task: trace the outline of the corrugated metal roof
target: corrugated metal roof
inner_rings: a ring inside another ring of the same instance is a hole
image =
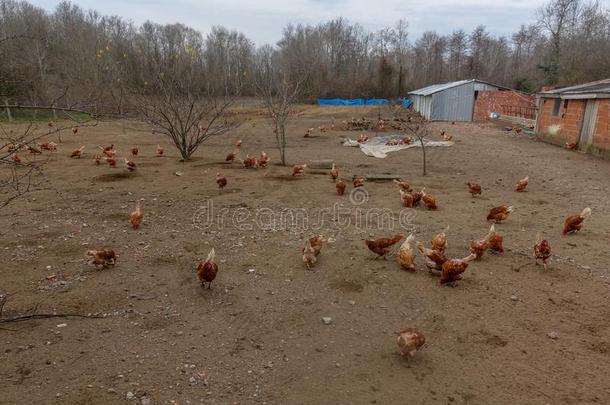
[[[591,94],[606,93],[610,94],[610,79],[605,79],[603,80],[597,81],[578,85],[542,92],[541,91],[541,95],[573,95],[584,94],[582,95]]]
[[[428,86],[420,89],[409,92],[409,94],[426,96],[442,91],[469,83],[476,82],[487,84],[496,87],[504,89],[508,89],[508,88],[479,80],[475,79],[471,79],[469,80],[463,80]]]
[[[431,85],[420,89],[409,92],[409,94],[412,94],[425,96],[454,87],[459,86],[470,82],[473,80],[462,80],[460,81],[456,81],[447,83]]]

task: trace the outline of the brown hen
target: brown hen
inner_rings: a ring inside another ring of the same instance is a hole
[[[368,249],[377,254],[376,260],[379,257],[387,258],[385,256],[391,251],[391,247],[401,240],[403,236],[399,234],[390,237],[382,238],[374,240],[366,240],[364,241],[368,248]]]

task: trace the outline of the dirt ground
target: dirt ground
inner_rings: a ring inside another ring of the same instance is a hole
[[[50,188],[29,195],[0,211],[0,291],[11,294],[2,314],[5,318],[30,311],[93,314],[102,318],[55,318],[0,325],[0,404],[106,404],[110,403],[259,404],[610,404],[610,249],[609,162],[553,146],[488,125],[442,123],[433,125],[435,137],[441,128],[456,138],[455,146],[429,149],[429,175],[422,178],[420,150],[403,150],[383,159],[368,158],[357,149],[340,146],[339,136],[357,137],[358,133],[333,130],[303,139],[304,129],[366,113],[373,119],[377,110],[308,108],[289,124],[289,164],[306,163],[313,159],[334,159],[342,178],[351,179],[352,174],[397,174],[436,197],[440,210],[403,209],[396,186],[387,182],[367,182],[368,201],[355,206],[347,194],[339,198],[327,174],[310,171],[300,178],[291,178],[289,169],[279,165],[271,129],[260,117],[249,121],[231,134],[205,142],[192,162],[182,163],[168,141],[146,127],[129,123],[124,134],[119,123],[104,123],[66,136],[46,170]],[[428,244],[431,237],[448,226],[449,256],[465,257],[470,239],[483,237],[488,228],[485,218],[490,207],[510,203],[516,210],[496,229],[503,235],[506,251],[471,263],[459,284],[443,287],[427,272],[419,256],[415,275],[401,270],[394,258],[375,261],[361,239],[415,231],[416,239]],[[335,240],[324,247],[314,271],[307,271],[299,254],[304,238],[318,232],[313,225],[261,227],[254,222],[289,209],[312,215],[332,206],[343,209],[341,216],[323,221],[319,232]],[[132,145],[140,146],[136,173],[93,163],[95,147],[112,143],[123,157]],[[237,138],[243,138],[243,151],[257,156],[264,149],[273,159],[269,169],[250,170],[223,162]],[[416,327],[426,335],[426,345],[411,361],[398,355],[395,332],[404,327]],[[95,247],[113,247],[120,255],[116,267],[99,271],[86,264],[85,250]],[[200,287],[194,269],[214,246],[220,271],[210,290]],[[538,231],[549,239],[554,255],[547,270],[535,265],[530,253]],[[588,206],[594,211],[580,233],[562,237],[563,218]],[[357,223],[359,214],[386,208],[396,221],[402,211],[410,221],[404,229],[397,223]],[[144,221],[139,231],[130,228],[128,216],[138,198],[143,198]],[[463,183],[473,180],[484,186],[483,195],[472,199]],[[531,178],[527,193],[514,192],[514,183],[526,174]],[[225,174],[229,184],[221,195],[215,182],[216,171]],[[86,144],[84,159],[68,159],[70,150]],[[226,212],[223,223],[207,224],[208,213]],[[165,146],[168,157],[153,157],[157,143]],[[321,317],[333,318],[328,326]]]

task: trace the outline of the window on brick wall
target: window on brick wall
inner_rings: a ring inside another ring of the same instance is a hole
[[[552,116],[559,116],[559,114],[561,106],[561,99],[558,98],[554,100],[553,110],[552,114],[554,115]]]

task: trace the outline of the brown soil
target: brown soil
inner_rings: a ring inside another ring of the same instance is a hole
[[[429,176],[421,177],[421,155],[418,149],[397,152],[384,159],[368,158],[357,149],[339,146],[338,136],[357,138],[357,132],[328,131],[310,139],[303,138],[304,130],[366,113],[374,119],[376,111],[308,108],[290,123],[288,158],[291,164],[334,158],[341,176],[350,180],[353,173],[397,174],[436,197],[439,211],[411,210],[407,229],[355,225],[357,214],[372,208],[388,209],[395,220],[402,209],[397,189],[389,182],[369,182],[365,186],[370,198],[360,206],[351,205],[348,193],[339,198],[328,175],[308,173],[292,179],[289,168],[279,166],[271,128],[258,116],[227,137],[207,141],[191,162],[182,163],[166,139],[132,123],[124,134],[117,123],[105,123],[68,135],[47,167],[48,189],[25,196],[1,211],[0,290],[11,295],[2,315],[6,318],[32,310],[101,314],[101,319],[60,318],[0,324],[0,404],[102,404],[126,401],[127,392],[156,403],[277,404],[548,404],[601,404],[610,402],[609,212],[610,162],[555,147],[484,124],[434,124],[434,133],[443,128],[457,140],[453,147],[429,149]],[[449,225],[449,256],[466,257],[469,240],[483,236],[490,225],[484,220],[490,207],[512,204],[516,211],[495,228],[504,235],[505,254],[488,254],[470,266],[455,287],[442,287],[427,273],[419,257],[415,275],[401,270],[394,258],[376,261],[361,240],[365,238],[416,231],[416,238],[428,244],[431,237]],[[299,252],[304,239],[315,231],[301,228],[247,229],[229,220],[236,213],[279,213],[283,208],[304,209],[310,216],[337,203],[345,210],[336,221],[324,221],[320,232],[336,240],[324,246],[314,271],[306,271]],[[120,158],[135,144],[141,149],[136,173],[92,163],[96,145],[117,144]],[[244,138],[243,151],[257,156],[264,149],[273,160],[267,169],[249,170],[223,161],[237,138]],[[395,333],[403,327],[416,327],[426,335],[426,345],[410,360],[399,356]],[[210,290],[200,287],[194,269],[214,246],[220,273]],[[120,254],[116,267],[98,271],[86,264],[85,250],[95,247],[111,247]],[[547,270],[535,265],[530,253],[538,231],[549,239],[554,255]],[[564,217],[590,206],[594,212],[580,233],[564,237],[560,234]],[[215,212],[227,209],[223,227],[206,228],[203,208],[211,198]],[[138,198],[143,198],[144,221],[139,231],[130,228],[128,216]],[[463,183],[476,180],[484,187],[483,195],[472,199]],[[515,182],[527,174],[531,180],[526,193],[513,192]],[[220,195],[215,182],[216,171],[224,174],[230,183]],[[84,159],[68,159],[69,151],[85,143]],[[154,158],[157,142],[164,146],[168,157]],[[332,317],[328,326],[320,318]]]

